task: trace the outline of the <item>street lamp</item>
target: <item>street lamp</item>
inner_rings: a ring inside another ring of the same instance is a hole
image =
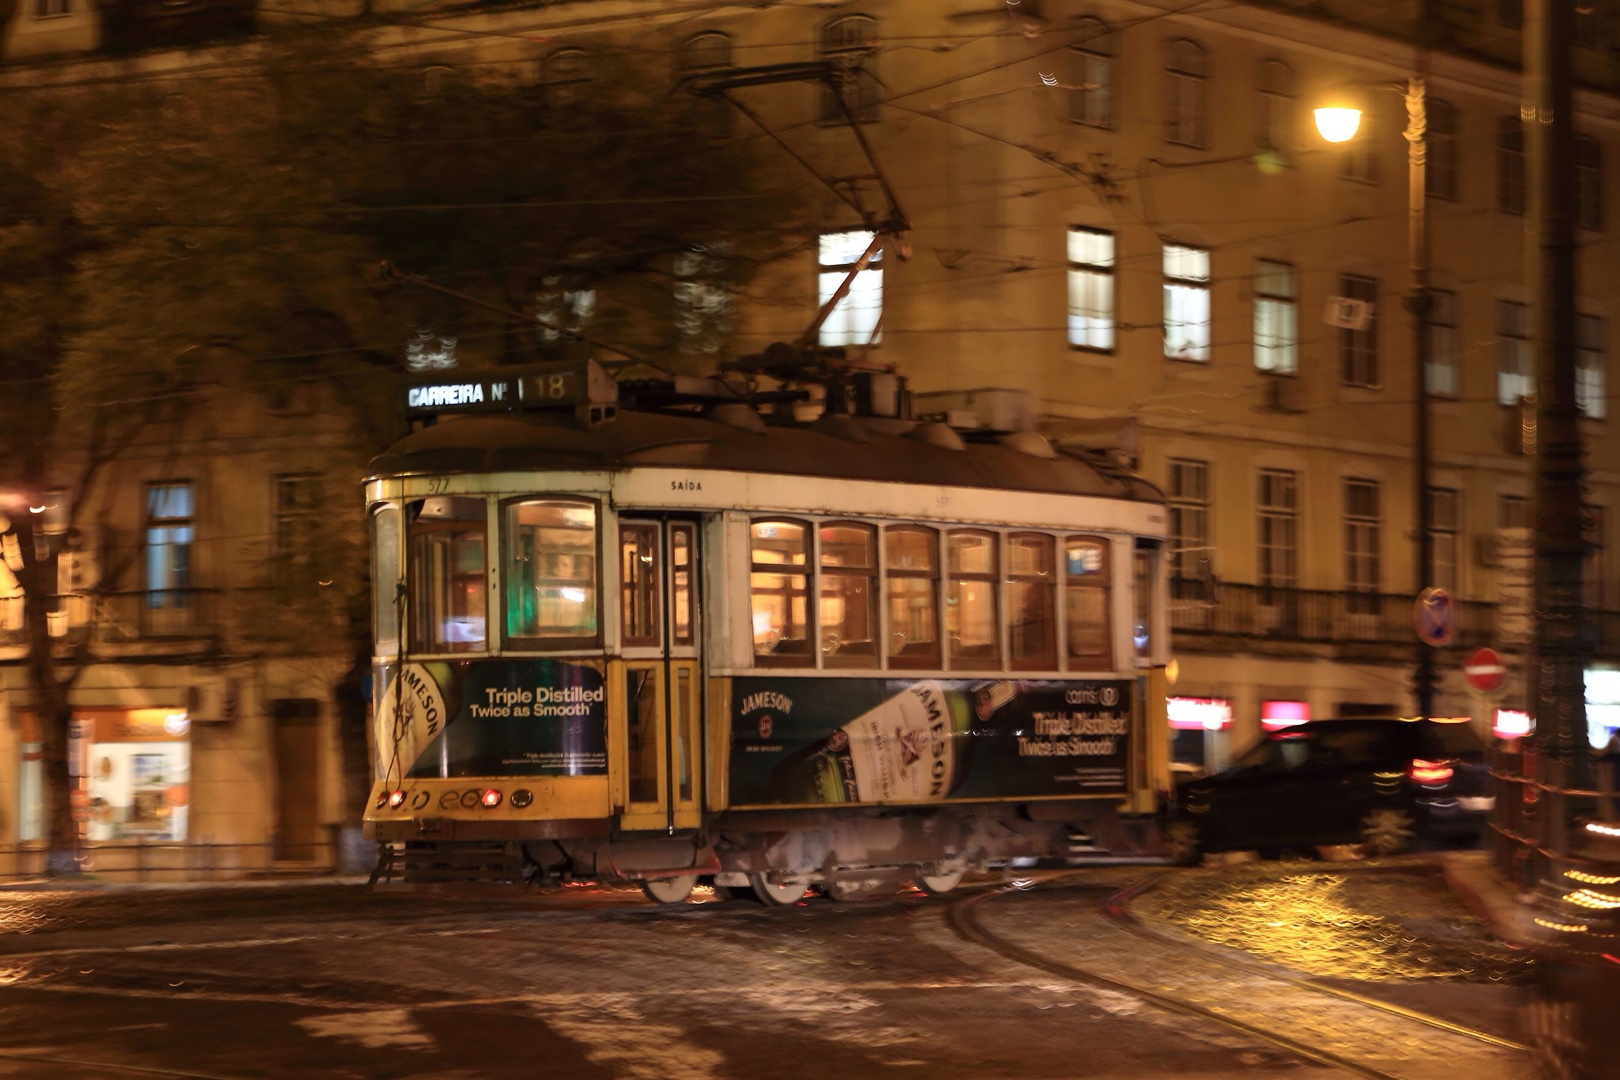
[[[1408,247],[1411,282],[1405,305],[1413,317],[1415,501],[1417,529],[1417,571],[1419,593],[1432,585],[1433,561],[1430,503],[1430,432],[1427,385],[1430,348],[1429,316],[1432,300],[1428,288],[1428,241],[1426,225],[1426,151],[1427,0],[1421,0],[1416,61],[1404,95],[1409,123],[1404,134],[1409,146]],[[1318,131],[1330,143],[1345,143],[1356,136],[1363,113],[1357,102],[1341,97],[1313,111]],[[1413,687],[1420,716],[1432,716],[1436,678],[1433,647],[1420,640],[1416,647]]]

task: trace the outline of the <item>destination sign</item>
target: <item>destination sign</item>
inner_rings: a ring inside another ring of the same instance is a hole
[[[583,365],[572,364],[508,368],[497,373],[465,375],[409,385],[406,394],[407,413],[414,416],[472,412],[498,412],[522,409],[571,408],[589,401],[590,373]],[[607,388],[608,400],[615,396],[611,379],[600,376]]]

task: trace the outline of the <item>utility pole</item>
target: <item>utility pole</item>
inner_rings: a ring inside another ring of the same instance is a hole
[[[1585,714],[1584,669],[1588,645],[1582,583],[1586,546],[1581,533],[1583,465],[1576,395],[1574,181],[1571,58],[1574,6],[1569,0],[1529,0],[1525,24],[1523,121],[1528,129],[1530,211],[1527,260],[1535,333],[1536,397],[1534,647],[1530,670],[1531,697],[1537,724],[1538,780],[1545,790],[1541,820],[1540,848],[1556,857],[1569,853],[1570,789],[1591,790],[1591,755]],[[1531,873],[1544,877],[1549,868],[1536,865]]]
[[[1429,248],[1426,209],[1427,130],[1426,83],[1429,66],[1429,0],[1419,0],[1416,33],[1416,55],[1406,97],[1408,118],[1409,170],[1408,213],[1411,289],[1405,301],[1413,320],[1414,404],[1414,491],[1417,529],[1417,593],[1434,586],[1433,563],[1432,507],[1430,498],[1431,444],[1428,374],[1431,344],[1429,318],[1432,299],[1428,289]],[[1417,644],[1413,682],[1419,717],[1432,717],[1436,679],[1433,645],[1421,640]]]

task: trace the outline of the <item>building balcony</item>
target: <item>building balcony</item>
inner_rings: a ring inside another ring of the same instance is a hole
[[[224,629],[224,595],[217,590],[195,589],[125,591],[96,596],[80,595],[51,597],[48,611],[51,637],[66,644],[133,645],[144,643],[212,643],[221,637]],[[0,598],[0,647],[27,646],[29,636],[24,622],[23,597]]]

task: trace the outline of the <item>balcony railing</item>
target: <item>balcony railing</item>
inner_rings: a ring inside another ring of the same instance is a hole
[[[1304,643],[1410,646],[1417,644],[1412,597],[1399,594],[1326,591],[1177,579],[1171,582],[1171,622],[1174,635],[1205,635]],[[1457,605],[1458,623],[1454,646],[1473,647],[1491,644],[1495,635],[1495,604],[1464,600]]]
[[[52,638],[69,643],[91,642],[105,644],[211,639],[222,633],[223,595],[215,590],[183,589],[121,592],[95,596],[51,596],[47,610]],[[22,597],[0,598],[0,645],[25,644],[27,640]]]

